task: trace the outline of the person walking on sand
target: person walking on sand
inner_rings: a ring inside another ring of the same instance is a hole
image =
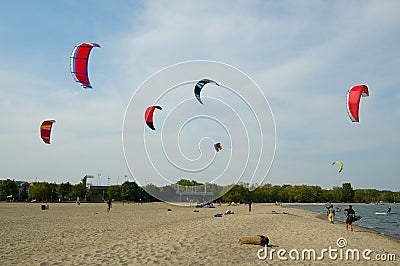
[[[352,204],[351,206],[350,204],[348,209],[345,209],[345,212],[347,216],[346,223],[346,228],[347,232],[348,230],[349,224],[352,232],[353,230],[352,223],[354,222],[355,216],[355,212],[353,208],[352,210]]]
[[[107,212],[111,212],[110,211],[112,207],[112,203],[110,198],[107,202]]]
[[[328,219],[328,221],[332,224],[334,223],[335,211],[332,204],[331,204],[328,209],[327,213]]]

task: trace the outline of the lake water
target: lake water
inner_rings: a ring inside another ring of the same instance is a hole
[[[353,223],[356,225],[365,227],[379,232],[382,234],[389,235],[400,239],[400,204],[387,204],[383,205],[363,204],[360,205],[353,205],[353,209],[355,210],[356,214],[362,216],[362,219]],[[325,206],[321,205],[294,205],[286,207],[290,207],[308,210],[318,213],[326,214],[326,210]],[[333,204],[336,212],[335,220],[345,222],[346,216],[343,211],[337,211],[337,207],[341,207],[344,209],[348,208],[348,204],[341,204],[337,205]],[[391,214],[386,214],[388,207],[391,207]]]

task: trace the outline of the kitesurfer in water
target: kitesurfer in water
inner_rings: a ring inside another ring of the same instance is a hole
[[[348,232],[348,227],[350,224],[351,231],[353,231],[352,222],[356,221],[355,220],[355,212],[353,208],[352,209],[352,204],[351,206],[350,204],[348,209],[345,209],[345,212],[347,216],[346,223],[346,229]]]
[[[388,215],[391,211],[391,207],[388,207],[387,212]]]

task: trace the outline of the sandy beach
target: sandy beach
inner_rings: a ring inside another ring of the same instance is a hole
[[[339,265],[397,265],[400,258],[400,241],[360,227],[355,226],[353,232],[347,232],[343,223],[328,224],[327,219],[321,219],[314,213],[298,209],[286,208],[269,204],[253,204],[251,213],[247,205],[235,206],[222,205],[215,208],[180,207],[163,203],[130,204],[114,203],[111,211],[107,213],[105,204],[83,203],[79,205],[72,203],[51,203],[48,210],[41,210],[41,203],[0,203],[0,224],[2,229],[0,235],[0,265],[265,265],[269,264],[288,265]],[[238,243],[241,237],[263,235],[270,239],[269,248],[253,245],[242,245]],[[235,213],[218,218],[214,217],[215,212],[223,213],[229,209]],[[315,250],[317,256],[308,258],[308,250],[304,254],[304,249]],[[351,252],[359,252],[359,260],[353,259]],[[387,260],[378,262],[377,258]],[[265,248],[268,254],[265,258]],[[389,254],[396,254],[394,258]]]

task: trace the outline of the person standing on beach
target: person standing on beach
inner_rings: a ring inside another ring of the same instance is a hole
[[[328,219],[328,221],[332,224],[334,223],[335,211],[332,204],[331,204],[328,209],[327,213]]]
[[[345,212],[347,216],[346,223],[346,229],[348,232],[348,227],[350,224],[351,231],[353,231],[352,222],[354,222],[355,216],[355,212],[352,208],[352,204],[351,206],[350,204],[348,209],[345,209]]]
[[[107,212],[111,212],[110,211],[112,207],[112,202],[110,198],[107,202]]]
[[[248,204],[249,206],[249,212],[251,212],[251,208],[252,202],[250,200]]]

